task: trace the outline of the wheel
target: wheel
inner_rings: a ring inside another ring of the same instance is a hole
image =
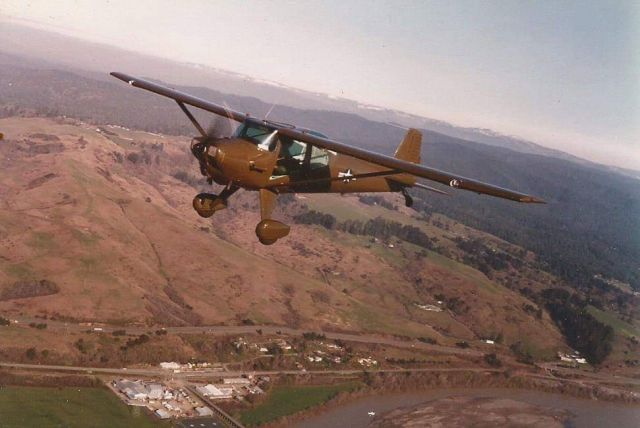
[[[209,218],[214,214],[216,210],[214,206],[216,195],[202,193],[195,196],[192,203],[194,208],[198,215],[204,218]]]
[[[266,239],[258,238],[260,243],[264,245],[271,245],[278,241],[276,240],[278,239]]]
[[[255,231],[258,238],[260,242],[264,245],[270,245],[274,244],[277,240],[285,236],[289,233],[290,227],[278,221],[270,219],[266,219],[261,221],[256,227]]]
[[[405,195],[405,203],[406,207],[412,207],[413,203],[413,198],[409,195]]]

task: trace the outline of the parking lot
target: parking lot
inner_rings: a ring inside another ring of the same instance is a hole
[[[207,417],[205,418],[193,418],[177,420],[175,424],[176,428],[224,428],[225,426],[218,418],[214,417]]]

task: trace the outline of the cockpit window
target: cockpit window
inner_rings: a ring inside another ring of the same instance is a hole
[[[245,122],[239,127],[238,127],[233,137],[239,138],[243,138],[248,140],[256,144],[260,145],[264,143],[274,131],[274,130],[256,123]]]

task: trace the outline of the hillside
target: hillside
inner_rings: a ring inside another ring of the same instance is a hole
[[[636,179],[586,165],[548,157],[521,153],[501,148],[471,143],[426,130],[422,159],[425,164],[541,196],[550,203],[546,206],[528,207],[457,191],[454,198],[435,198],[431,195],[414,192],[419,200],[418,208],[428,212],[435,211],[534,251],[544,263],[544,267],[580,288],[606,287],[606,283],[593,280],[596,276],[624,282],[636,288],[640,286],[640,273],[636,268],[640,253],[640,220],[636,213],[640,211],[640,187]],[[65,115],[104,124],[117,123],[128,127],[171,134],[193,135],[192,127],[172,101],[110,81],[94,80],[69,72],[20,67],[6,63],[0,73],[0,115],[33,114],[49,116]],[[345,142],[389,153],[402,138],[403,130],[393,126],[367,120],[359,116],[336,112],[301,110],[276,105],[270,117],[317,129]],[[219,102],[228,102],[232,107],[259,116],[267,113],[272,106],[255,98],[235,96],[201,88],[184,88],[196,95]],[[211,118],[202,114],[202,119],[206,124]]]
[[[537,305],[469,266],[399,240],[392,246],[339,232],[329,232],[317,227],[297,225],[281,246],[263,247],[256,242],[253,229],[258,220],[255,195],[246,192],[234,199],[231,208],[210,220],[199,219],[189,205],[197,189],[174,177],[177,173],[194,170],[183,139],[111,127],[100,128],[70,119],[7,118],[0,121],[6,139],[0,146],[1,217],[0,228],[0,291],[9,290],[17,284],[45,280],[55,284],[55,288],[33,287],[33,297],[11,296],[0,301],[2,315],[37,315],[69,320],[162,325],[235,324],[246,322],[355,331],[370,331],[417,337],[428,337],[445,344],[500,335],[506,346],[527,338],[527,349],[539,356],[549,356],[564,346],[562,337],[546,313],[536,316],[525,309]],[[439,312],[426,311],[417,305],[435,304],[439,294],[465,302],[463,306]],[[288,200],[278,215],[286,219],[307,209],[302,201]],[[410,213],[393,212],[392,216],[414,222]],[[438,236],[449,232],[432,225],[424,225]],[[356,198],[346,198],[346,207],[361,204]],[[468,232],[493,240],[477,231]],[[336,204],[345,198],[335,197]]]

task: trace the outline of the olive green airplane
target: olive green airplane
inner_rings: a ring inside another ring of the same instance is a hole
[[[114,71],[111,75],[135,87],[174,99],[201,135],[192,140],[191,151],[199,163],[201,172],[210,184],[215,183],[225,186],[220,194],[200,193],[193,198],[193,207],[199,215],[206,218],[227,207],[229,197],[241,188],[259,192],[261,219],[256,228],[256,234],[261,244],[270,245],[289,233],[289,226],[272,218],[277,196],[282,193],[322,193],[397,192],[403,195],[407,206],[411,206],[413,201],[407,190],[413,187],[447,195],[443,191],[418,182],[416,178],[431,180],[451,187],[525,203],[545,203],[541,199],[425,166],[420,164],[422,136],[418,130],[409,129],[392,157],[335,141],[318,132],[284,123],[257,118],[150,81]],[[239,123],[234,133],[228,125],[229,135],[224,135],[219,126],[205,130],[192,114],[187,105],[201,109]]]

